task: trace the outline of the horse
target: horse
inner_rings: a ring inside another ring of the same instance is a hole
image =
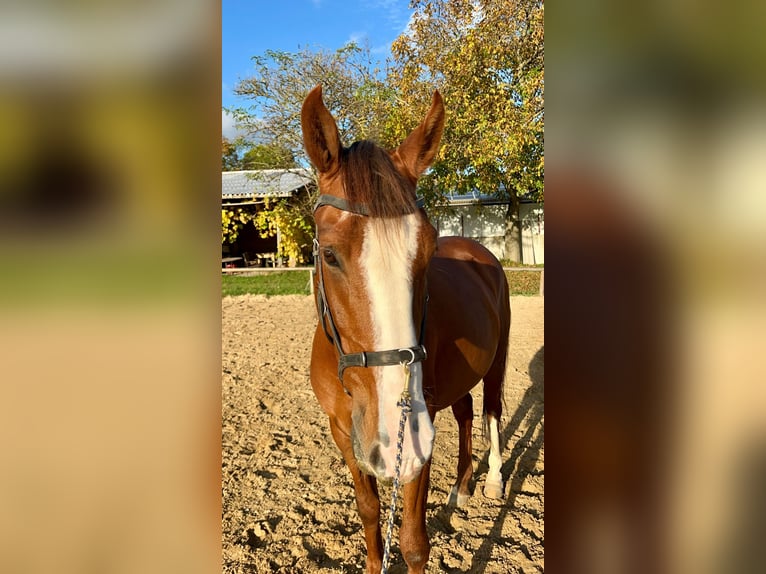
[[[329,419],[330,432],[351,473],[367,549],[366,573],[378,573],[385,563],[381,531],[378,481],[404,484],[399,545],[409,573],[423,573],[431,551],[425,525],[436,412],[451,407],[459,428],[457,478],[446,503],[461,506],[468,502],[473,471],[472,456],[473,405],[470,391],[483,378],[485,431],[489,435],[490,449],[484,495],[491,498],[503,498],[499,426],[511,316],[508,283],[499,261],[476,241],[458,237],[439,238],[416,196],[416,182],[436,157],[444,127],[445,109],[440,93],[435,90],[426,116],[395,150],[384,150],[372,141],[362,140],[343,148],[336,122],[323,102],[321,84],[307,94],[300,113],[304,147],[318,174],[319,197],[313,213],[316,227],[314,289],[319,318],[312,345],[310,380],[316,398]]]

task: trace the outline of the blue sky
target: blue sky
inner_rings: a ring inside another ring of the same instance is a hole
[[[234,107],[247,104],[235,96],[233,90],[239,80],[251,75],[253,70],[250,58],[270,49],[294,52],[305,46],[336,49],[352,41],[369,44],[374,56],[383,62],[389,54],[391,43],[405,30],[412,11],[407,0],[222,0],[222,103],[224,107]],[[224,135],[233,136],[231,123],[224,113],[222,117]]]

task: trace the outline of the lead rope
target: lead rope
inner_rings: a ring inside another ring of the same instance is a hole
[[[404,431],[407,417],[411,411],[411,397],[409,392],[410,370],[410,364],[402,363],[405,374],[404,388],[400,398],[396,405],[401,408],[401,412],[397,440],[397,448],[395,466],[395,474],[392,489],[391,499],[387,524],[387,531],[384,549],[381,574],[386,574],[388,570],[388,565],[390,557],[390,548],[400,480],[401,461],[404,436]]]

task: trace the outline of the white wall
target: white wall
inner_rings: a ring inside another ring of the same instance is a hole
[[[437,227],[440,236],[465,236],[479,241],[500,259],[506,258],[504,237],[505,227],[505,216],[507,205],[467,205],[455,207],[455,215],[433,215],[432,220]],[[535,203],[531,204],[523,203],[520,207],[520,216],[522,220],[522,262],[526,264],[544,264],[544,220],[543,205]]]

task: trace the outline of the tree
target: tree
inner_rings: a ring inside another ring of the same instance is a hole
[[[369,49],[352,43],[334,51],[303,49],[296,53],[268,50],[262,55],[252,57],[256,73],[238,83],[235,93],[252,101],[251,107],[228,110],[234,115],[240,128],[245,130],[255,141],[289,150],[299,165],[309,166],[303,147],[300,119],[301,104],[309,91],[318,84],[323,84],[326,105],[336,119],[341,137],[346,145],[360,139],[381,139],[385,124],[385,118],[391,108],[392,92],[379,77],[380,71],[372,59]]]
[[[231,141],[222,136],[222,171],[274,169],[291,169],[299,167],[291,151],[277,145],[263,144],[253,144],[242,138]]]
[[[521,196],[543,200],[544,155],[543,140],[544,112],[544,73],[543,0],[413,0],[414,13],[409,29],[394,42],[388,80],[398,95],[399,104],[390,116],[388,131],[393,139],[401,138],[415,125],[427,106],[434,88],[440,89],[447,107],[447,118],[441,151],[430,172],[421,179],[421,190],[430,206],[444,201],[443,190],[462,192],[475,190],[509,200],[506,231],[506,254],[511,259],[521,261],[521,226],[519,210]]]
[[[391,108],[392,92],[379,77],[381,71],[373,61],[368,47],[361,47],[352,43],[334,51],[304,48],[296,53],[268,50],[263,54],[252,58],[255,68],[254,75],[241,81],[235,89],[235,93],[252,101],[251,107],[229,110],[251,139],[262,144],[253,148],[253,160],[270,150],[279,150],[293,167],[310,166],[303,147],[300,114],[304,98],[312,88],[319,84],[323,84],[326,105],[336,119],[342,140],[347,145],[359,139],[382,139],[386,123],[385,119]],[[284,255],[300,261],[310,252],[315,194],[273,203],[254,222],[262,234],[275,234],[278,226],[281,240],[280,245]],[[250,156],[246,152],[242,160],[247,163]]]
[[[291,169],[299,167],[291,150],[276,145],[264,144],[257,144],[252,146],[243,153],[241,161],[241,169],[248,170],[275,169]]]
[[[222,137],[222,171],[231,171],[240,169],[240,162],[238,152],[238,147],[237,143],[230,141],[226,137]]]

